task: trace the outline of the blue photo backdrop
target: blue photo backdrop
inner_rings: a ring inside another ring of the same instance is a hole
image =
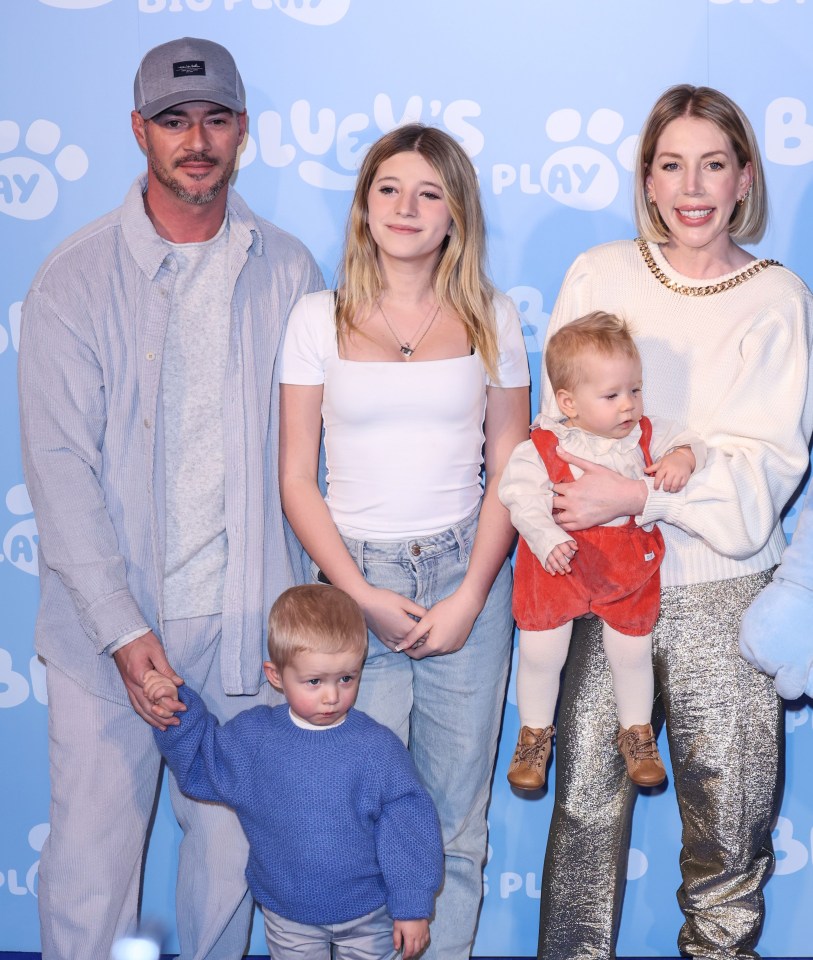
[[[778,258],[813,284],[813,88],[809,58],[813,39],[813,0],[76,0],[5,0],[2,11],[3,82],[0,103],[0,444],[0,950],[38,951],[37,872],[39,852],[48,830],[47,711],[43,667],[33,655],[32,637],[37,601],[36,526],[23,482],[18,446],[16,367],[21,302],[40,262],[59,241],[86,222],[118,205],[144,162],[130,131],[133,74],[142,55],[154,45],[184,34],[212,38],[232,49],[249,92],[250,138],[241,159],[236,186],[257,211],[300,237],[311,247],[329,282],[335,273],[355,170],[367,146],[385,130],[414,118],[442,127],[462,142],[478,169],[489,224],[491,273],[521,309],[537,402],[541,342],[564,271],[577,254],[595,243],[632,236],[630,173],[638,129],[657,94],[673,83],[711,84],[729,93],[748,112],[763,150],[771,196],[772,226],[755,253]],[[553,796],[525,800],[509,792],[504,776],[519,724],[511,685],[491,807],[485,901],[475,951],[479,956],[535,954],[541,867]],[[813,913],[798,906],[813,902],[813,794],[811,709],[807,702],[788,705],[788,759],[784,798],[774,834],[778,863],[766,891],[768,916],[760,949],[768,956],[799,956],[813,953]],[[675,956],[680,825],[672,789],[637,801],[619,954]],[[147,867],[143,913],[166,926],[172,949],[174,848],[178,833],[168,803],[161,803]],[[261,924],[255,924],[252,952],[264,952]],[[794,506],[786,519],[788,533],[794,526]]]

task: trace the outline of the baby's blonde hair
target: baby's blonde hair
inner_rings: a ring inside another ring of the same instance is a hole
[[[606,355],[621,354],[631,359],[641,359],[627,323],[616,315],[600,311],[594,311],[565,325],[552,335],[545,348],[545,363],[548,376],[554,393],[562,389],[571,390],[581,382],[583,374],[581,359],[586,350]]]
[[[367,631],[364,617],[357,603],[341,589],[320,583],[292,587],[282,593],[272,607],[268,624],[268,648],[270,661],[281,671],[297,654],[305,652],[332,653],[342,652],[357,653],[361,659],[367,651]]]

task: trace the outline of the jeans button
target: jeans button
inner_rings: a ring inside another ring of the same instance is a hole
[[[417,544],[413,544],[410,549],[411,554],[416,557],[421,554],[421,547]]]

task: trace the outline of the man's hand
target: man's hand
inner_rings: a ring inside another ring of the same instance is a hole
[[[154,670],[166,677],[177,687],[184,682],[175,672],[167,660],[163,647],[154,633],[150,632],[123,646],[112,655],[119,670],[133,708],[148,724],[164,731],[168,725],[177,725],[179,721],[174,713],[184,708],[179,700],[167,701],[166,705],[153,703],[144,691],[144,680],[149,670]]]

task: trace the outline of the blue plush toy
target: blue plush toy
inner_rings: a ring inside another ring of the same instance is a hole
[[[740,631],[740,650],[744,658],[766,674],[774,677],[776,690],[783,698],[794,699],[804,694],[813,697],[813,495],[808,491],[791,544],[786,549],[772,581],[756,598],[744,615]]]

